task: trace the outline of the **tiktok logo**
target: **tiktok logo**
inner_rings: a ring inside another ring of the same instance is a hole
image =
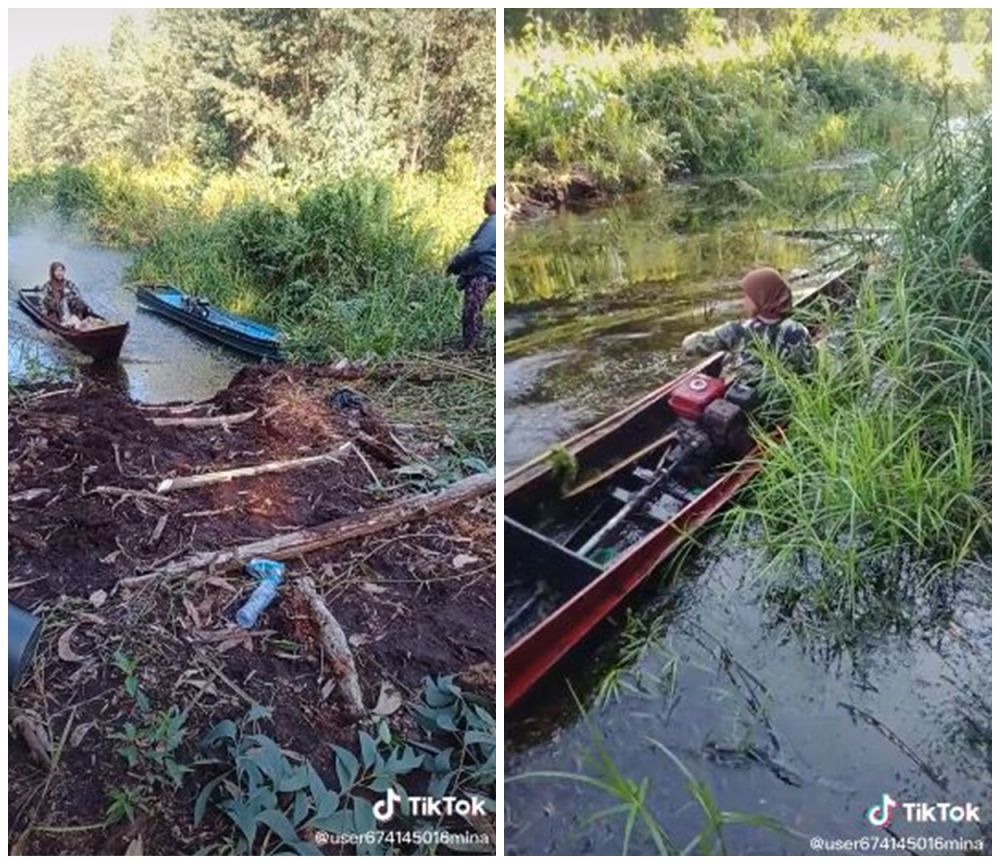
[[[374,817],[380,822],[386,822],[392,819],[395,813],[396,805],[402,802],[402,797],[390,787],[387,791],[385,799],[376,803],[373,807]]]
[[[888,793],[883,793],[881,803],[869,808],[866,814],[868,820],[874,827],[883,828],[888,826],[892,818],[892,814],[894,809],[900,805]]]

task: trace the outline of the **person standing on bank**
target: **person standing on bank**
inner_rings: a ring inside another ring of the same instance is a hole
[[[496,286],[496,235],[495,224],[496,202],[496,186],[492,185],[486,191],[483,204],[486,217],[473,235],[467,247],[454,256],[447,268],[447,274],[458,276],[458,288],[464,292],[464,300],[462,316],[463,348],[467,351],[473,349],[483,329],[483,307]]]

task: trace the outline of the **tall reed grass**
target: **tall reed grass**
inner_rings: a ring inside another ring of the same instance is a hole
[[[285,331],[293,357],[325,361],[337,356],[389,356],[420,349],[437,350],[457,335],[461,295],[443,274],[445,260],[465,242],[481,218],[482,191],[492,180],[467,152],[454,148],[442,174],[421,173],[386,179],[360,176],[300,193],[292,182],[248,172],[213,175],[181,156],[148,167],[116,160],[15,176],[7,188],[12,222],[51,209],[64,219],[81,221],[97,240],[137,252],[129,276],[135,280],[168,281],[236,312],[277,324]]]
[[[920,596],[953,577],[962,566],[983,553],[990,535],[991,371],[991,121],[987,119],[960,133],[939,127],[928,149],[900,171],[883,217],[893,225],[893,244],[865,281],[849,320],[838,321],[813,376],[800,380],[769,360],[770,379],[790,418],[782,439],[761,434],[765,450],[764,469],[754,486],[752,500],[735,513],[736,526],[745,537],[766,549],[770,563],[761,576],[768,589],[791,601],[803,601],[810,610],[851,625],[898,609],[899,601]]]

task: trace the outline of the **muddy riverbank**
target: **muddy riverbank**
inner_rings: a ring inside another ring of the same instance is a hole
[[[495,508],[491,494],[475,494],[432,516],[417,507],[394,526],[286,559],[288,587],[250,634],[235,629],[232,615],[248,594],[249,578],[237,568],[201,567],[178,577],[175,567],[192,556],[360,519],[393,503],[448,486],[460,478],[445,473],[448,437],[424,417],[389,415],[394,385],[422,386],[448,371],[424,367],[245,367],[225,389],[194,405],[139,405],[118,388],[90,380],[13,393],[9,415],[9,598],[43,618],[44,632],[34,664],[12,699],[13,713],[30,719],[49,742],[48,765],[18,735],[10,740],[10,845],[15,851],[39,854],[122,854],[138,837],[147,854],[191,852],[222,842],[233,826],[213,807],[198,826],[192,820],[193,800],[212,773],[200,765],[199,739],[219,720],[236,718],[256,703],[272,709],[266,731],[282,747],[311,763],[331,789],[338,788],[330,747],[335,744],[356,751],[359,729],[373,730],[371,714],[359,720],[347,711],[336,686],[342,671],[320,647],[318,630],[293,583],[309,575],[349,638],[367,711],[373,711],[387,691],[399,696],[384,718],[399,741],[429,741],[411,714],[426,676],[456,675],[492,705],[495,607]],[[186,711],[185,733],[175,756],[190,772],[181,784],[146,795],[142,771],[122,757],[120,734],[173,705]],[[163,480],[332,453],[329,461],[173,491],[156,492]],[[131,790],[140,796],[129,819],[111,820],[108,803]],[[148,712],[136,707],[130,675],[149,699]],[[123,656],[136,671],[124,674]]]

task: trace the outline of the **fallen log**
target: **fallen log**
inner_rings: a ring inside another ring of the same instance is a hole
[[[241,477],[252,477],[267,473],[280,472],[328,461],[338,462],[336,457],[351,446],[349,441],[336,450],[328,453],[288,460],[267,462],[259,465],[236,468],[196,475],[164,479],[158,484],[156,492],[161,494],[166,492],[194,488],[217,483],[230,482]]]
[[[154,426],[163,427],[201,428],[221,426],[230,426],[247,421],[257,414],[257,408],[243,413],[210,417],[170,417],[164,418],[156,417],[150,418]]]
[[[365,711],[361,689],[353,655],[342,627],[325,604],[311,577],[306,576],[296,580],[295,586],[308,603],[312,615],[318,627],[321,644],[325,650],[338,682],[341,694],[348,709],[354,718],[364,717]]]
[[[125,585],[132,581],[146,581],[150,575],[169,577],[187,576],[200,571],[223,572],[241,567],[254,557],[264,557],[277,560],[295,558],[313,551],[370,535],[442,512],[466,500],[493,493],[496,487],[495,472],[486,472],[467,477],[439,492],[415,495],[355,515],[344,517],[315,526],[219,550],[197,553],[146,574],[121,580]]]

